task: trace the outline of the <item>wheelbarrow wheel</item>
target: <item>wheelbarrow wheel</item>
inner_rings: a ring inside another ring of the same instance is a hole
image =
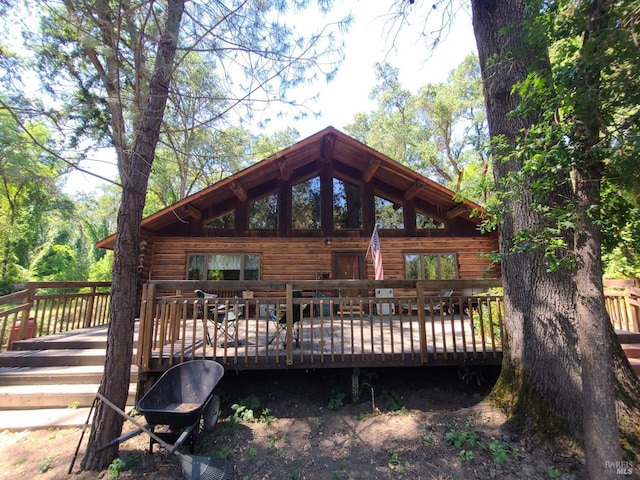
[[[203,421],[204,431],[209,432],[213,431],[216,425],[220,411],[220,398],[218,395],[214,395],[205,410],[203,414]]]

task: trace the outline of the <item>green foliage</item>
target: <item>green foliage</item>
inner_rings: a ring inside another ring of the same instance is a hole
[[[488,138],[485,116],[479,65],[475,56],[468,56],[461,65],[451,72],[446,83],[428,84],[422,87],[417,95],[405,90],[400,83],[398,70],[387,64],[377,64],[377,83],[369,96],[379,104],[376,111],[354,115],[354,122],[346,127],[346,131],[359,140],[423,174],[444,184],[468,198],[486,201],[489,171],[485,144]]]
[[[398,411],[404,409],[403,399],[404,398],[397,393],[393,391],[383,391],[379,397],[386,403],[388,409],[392,411]]]
[[[213,452],[209,452],[208,456],[213,457],[211,458],[227,459],[231,457],[232,453],[233,453],[231,448],[229,447],[224,447]]]
[[[514,89],[522,100],[512,115],[534,120],[528,131],[512,145],[500,145],[500,139],[492,139],[496,160],[521,165],[499,180],[496,205],[491,206],[491,212],[500,223],[502,201],[529,194],[523,199],[535,215],[530,228],[521,229],[510,248],[513,253],[543,252],[548,270],[576,268],[573,242],[579,225],[592,224],[601,230],[603,256],[608,277],[638,276],[638,255],[640,251],[638,202],[640,187],[640,125],[637,120],[640,110],[640,77],[637,73],[640,51],[637,46],[637,22],[632,21],[638,3],[630,0],[610,2],[593,16],[574,2],[558,1],[539,11],[531,27],[530,40],[550,47],[550,63],[542,62],[534,65],[527,78]],[[591,205],[582,205],[577,200],[576,171],[589,179],[589,188],[601,186],[601,198],[596,192],[590,199]]]
[[[424,426],[420,426],[420,430],[422,438],[424,444],[428,446],[432,445],[434,442],[434,440],[430,433],[428,428]]]
[[[497,464],[501,464],[507,461],[511,457],[515,459],[520,459],[521,455],[517,448],[508,442],[504,442],[493,439],[489,444],[489,450],[492,455],[494,460]]]
[[[110,479],[114,480],[118,478],[122,472],[130,470],[137,462],[138,460],[135,456],[127,455],[123,457],[118,457],[113,460],[108,467]]]
[[[231,408],[234,412],[231,418],[233,422],[237,423],[241,421],[250,422],[255,420],[257,413],[256,411],[260,408],[260,401],[258,397],[254,395],[250,395],[250,396],[240,400],[239,402],[232,405]]]
[[[64,171],[64,164],[53,156],[40,150],[39,144],[47,142],[51,135],[41,124],[20,123],[4,108],[0,113],[0,281],[6,290],[13,283],[24,280],[23,269],[28,268],[33,251],[48,240],[49,231],[64,219],[69,218],[73,206],[67,197],[61,196],[58,180]]]
[[[632,192],[606,181],[602,187],[603,216],[607,218],[607,222],[602,222],[603,241],[602,246],[606,278],[640,278],[640,222],[640,205]]]
[[[481,444],[479,434],[475,431],[462,431],[458,432],[454,431],[450,431],[445,434],[445,440],[450,443],[454,445],[457,449],[462,449],[465,445],[471,447],[475,447]]]
[[[39,471],[42,475],[43,474],[47,472],[53,468],[53,463],[56,457],[55,455],[50,455],[43,459],[40,463],[39,467]]]
[[[45,245],[33,261],[31,267],[31,271],[34,279],[50,281],[77,280],[76,263],[75,253],[70,246],[66,245],[54,244],[49,243]]]
[[[113,261],[113,251],[107,251],[105,255],[100,259],[92,264],[89,271],[88,276],[88,281],[111,281]]]
[[[270,426],[274,419],[274,417],[271,413],[270,409],[269,408],[265,408],[261,413],[258,420],[259,422],[264,423],[268,426]]]
[[[483,330],[485,338],[489,339],[492,336],[497,344],[501,344],[502,338],[501,339],[502,331],[499,312],[497,304],[490,310],[486,303],[482,302],[479,309],[475,309],[471,312],[473,320],[474,330],[479,335]]]
[[[330,410],[335,411],[339,410],[344,404],[344,401],[347,397],[347,393],[340,391],[332,390],[329,398],[328,407]]]
[[[552,479],[557,479],[561,477],[561,473],[557,468],[553,467],[548,467],[547,470],[547,475]]]
[[[501,464],[506,462],[511,459],[518,460],[522,458],[522,456],[517,448],[510,443],[494,439],[490,441],[488,446],[482,441],[481,432],[475,428],[472,422],[468,421],[465,425],[463,430],[457,430],[451,429],[445,435],[445,440],[450,443],[459,450],[459,457],[463,460],[469,460],[474,458],[474,450],[488,451],[496,464]]]

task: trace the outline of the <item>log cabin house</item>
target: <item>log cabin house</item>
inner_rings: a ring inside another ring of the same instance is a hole
[[[376,313],[424,315],[425,300],[417,298],[437,296],[439,289],[450,282],[459,298],[487,278],[499,279],[499,272],[486,255],[499,250],[497,233],[479,233],[485,211],[473,202],[457,198],[455,193],[330,126],[323,130],[142,220],[140,270],[143,281],[152,290],[144,290],[140,330],[154,332],[141,334],[137,360],[143,369],[156,370],[186,358],[213,356],[229,368],[270,367],[268,357],[246,349],[246,345],[274,345],[269,332],[260,332],[248,323],[250,318],[273,317],[279,306],[288,315],[287,338],[291,340],[292,303],[308,306],[309,300],[292,300],[291,292],[301,290],[316,303],[311,316],[333,322],[337,315],[349,314],[351,320]],[[193,293],[196,287],[216,295],[216,319],[219,306],[239,297],[246,307],[238,318],[246,319],[245,331],[234,328],[235,342],[201,342],[203,349],[196,346],[198,334],[189,323],[203,311]],[[376,280],[370,247],[374,226],[378,233],[385,280]],[[299,362],[293,361],[295,345],[289,340],[282,348],[288,366],[306,367],[302,359],[313,359],[313,351],[306,351],[303,338]],[[386,310],[367,305],[366,300],[380,296],[389,298]],[[192,338],[191,349],[172,345],[189,334]],[[168,314],[179,317],[180,326],[163,327]],[[98,247],[113,248],[114,235],[99,241]],[[174,302],[175,312],[165,314],[161,302]],[[422,293],[416,293],[416,284],[422,281],[437,282],[423,287]],[[418,363],[424,363],[429,354],[424,344]],[[280,356],[280,344],[276,341],[271,361]],[[344,344],[341,365],[354,365],[354,358],[344,359]],[[188,297],[189,309],[179,305]],[[328,304],[319,307],[322,296]],[[206,353],[207,343],[214,351]]]
[[[374,279],[371,255],[365,256],[374,227],[378,225],[385,279],[466,279],[495,278],[497,274],[485,254],[499,250],[496,233],[480,234],[479,227],[485,211],[475,203],[457,198],[455,193],[333,128],[329,127],[302,141],[144,219],[141,226],[144,238],[141,274],[144,280],[258,280],[273,281],[335,279]],[[113,235],[99,242],[97,247],[110,248],[115,240]],[[421,271],[426,264],[432,268],[431,272]]]

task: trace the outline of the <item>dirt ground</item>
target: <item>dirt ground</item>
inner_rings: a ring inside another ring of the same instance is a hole
[[[351,371],[316,371],[228,373],[215,390],[221,398],[223,410],[214,431],[202,433],[196,444],[196,454],[223,459],[234,466],[236,479],[334,480],[395,479],[581,479],[584,471],[583,458],[569,442],[558,439],[551,445],[536,438],[523,438],[506,427],[504,416],[483,401],[497,375],[494,370],[459,371],[451,368],[429,369],[363,370],[360,376],[360,397],[354,404],[351,400]],[[148,453],[149,437],[143,434],[121,444],[119,461],[103,472],[80,472],[78,467],[85,449],[82,445],[72,475],[66,475],[80,437],[80,428],[0,433],[0,479],[130,479],[149,478],[164,480],[183,478],[177,456],[168,454],[156,445],[153,453]],[[187,455],[190,449],[185,445],[182,450]]]

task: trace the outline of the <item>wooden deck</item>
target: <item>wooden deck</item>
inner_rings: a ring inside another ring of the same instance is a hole
[[[422,334],[418,317],[365,315],[361,316],[307,317],[300,322],[299,340],[288,338],[286,331],[278,331],[274,322],[267,319],[246,318],[235,321],[236,325],[229,328],[229,338],[224,334],[217,335],[216,327],[209,321],[208,329],[215,341],[209,345],[200,319],[189,319],[180,333],[166,329],[167,339],[163,342],[157,342],[152,350],[148,365],[150,370],[162,370],[176,363],[197,358],[215,359],[229,369],[303,368],[397,366],[480,364],[500,364],[502,356],[500,341],[474,330],[473,321],[469,315],[436,315],[433,321],[429,321]],[[425,351],[420,339],[426,334]]]
[[[176,363],[194,358],[214,358],[231,370],[262,369],[378,367],[480,364],[497,364],[501,362],[502,318],[502,299],[500,295],[487,295],[488,289],[500,285],[499,281],[473,280],[436,281],[330,281],[270,282],[236,282],[151,281],[146,285],[141,307],[140,331],[135,340],[136,355],[135,362],[142,374],[160,372]],[[0,352],[9,348],[19,349],[22,338],[36,337],[33,342],[39,342],[53,334],[107,323],[109,304],[102,300],[109,293],[96,290],[97,284],[66,282],[62,284],[28,284],[27,290],[0,298]],[[606,281],[606,306],[616,331],[640,332],[640,289],[625,281]],[[237,312],[237,318],[229,330],[230,338],[215,338],[217,331],[213,322],[207,322],[215,341],[206,343],[202,308],[210,312],[214,309],[219,319],[229,311]],[[283,331],[279,331],[269,314],[293,318],[294,308],[309,306],[308,312],[299,323],[285,322]],[[194,288],[217,292],[218,297],[213,299],[195,299]],[[393,298],[378,298],[374,292],[378,289],[393,289]],[[453,296],[446,298],[438,297],[439,289],[453,289]],[[294,331],[300,325],[300,342],[294,340]],[[296,297],[294,292],[303,292],[302,297]],[[347,292],[358,296],[346,297]]]
[[[214,359],[230,370],[257,369],[373,367],[435,365],[501,364],[502,313],[501,298],[496,296],[439,298],[431,296],[420,301],[412,297],[374,298],[348,297],[303,298],[283,297],[195,299],[161,296],[143,304],[137,362],[143,372],[161,371],[177,363],[198,358]],[[277,319],[285,314],[291,319],[295,308],[308,312],[298,322],[288,321],[279,329]],[[228,312],[238,312],[237,318],[230,322],[224,321]],[[211,315],[213,320],[203,321]]]

